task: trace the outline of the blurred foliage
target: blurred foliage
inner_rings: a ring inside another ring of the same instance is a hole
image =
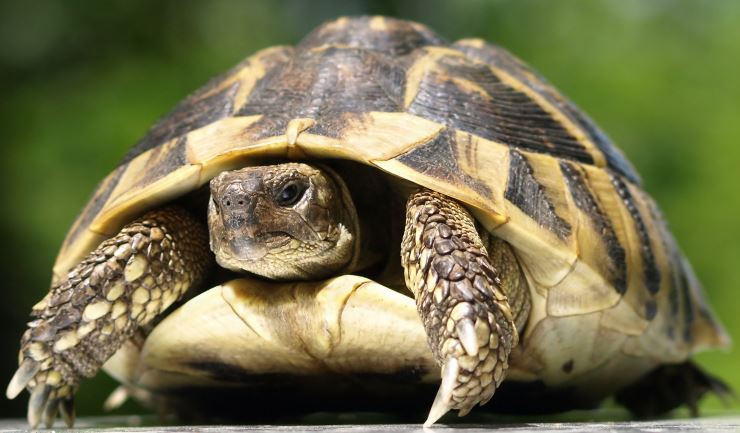
[[[732,335],[740,335],[740,302],[736,286],[740,280],[740,194],[737,190],[740,178],[740,85],[740,2],[729,0],[601,0],[597,1],[495,0],[392,0],[279,1],[111,0],[104,2],[88,0],[1,0],[0,5],[0,100],[2,211],[0,215],[3,290],[0,308],[5,325],[0,328],[0,382],[6,383],[15,368],[17,345],[31,306],[46,293],[53,259],[66,231],[96,185],[155,120],[189,92],[259,48],[279,44],[293,44],[320,22],[345,14],[386,14],[421,21],[451,40],[475,35],[505,46],[541,72],[599,123],[627,154],[644,178],[645,186],[661,205],[675,234],[706,287],[708,298]],[[702,354],[698,358],[703,365],[740,390],[740,363],[736,352]],[[78,404],[79,414],[100,413],[102,401],[115,385],[103,374],[84,383]],[[0,398],[0,416],[22,416],[27,396],[8,402]],[[705,407],[718,406],[711,398]]]

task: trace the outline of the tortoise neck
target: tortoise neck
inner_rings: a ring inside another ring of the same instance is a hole
[[[397,194],[383,176],[378,176],[376,169],[364,165],[343,161],[332,166],[327,172],[331,173],[343,194],[342,199],[350,220],[354,219],[355,224],[354,239],[354,255],[342,272],[360,274],[384,284],[386,282],[381,276],[389,272],[386,268],[392,265],[396,266],[395,273],[401,275],[401,268],[398,262],[400,238],[402,231],[401,221],[403,214],[403,201],[398,199]]]

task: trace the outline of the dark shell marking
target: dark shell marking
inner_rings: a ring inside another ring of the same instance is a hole
[[[456,43],[452,46],[471,57],[485,62],[492,66],[506,71],[514,76],[558,108],[581,128],[604,155],[608,167],[636,184],[640,185],[640,179],[638,174],[619,149],[614,146],[604,132],[599,129],[589,118],[570,101],[558,92],[548,81],[535,71],[502,48],[495,45],[485,43],[479,44],[477,40],[464,40]]]
[[[601,236],[611,263],[604,275],[611,276],[611,281],[616,291],[622,295],[627,291],[627,282],[625,256],[625,252],[616,235],[610,221],[601,208],[591,191],[586,179],[575,165],[561,160],[560,167],[569,190],[575,204],[590,220],[595,231]]]
[[[145,151],[152,149],[174,138],[180,137],[189,132],[231,115],[233,107],[233,100],[240,83],[234,83],[230,86],[209,96],[202,97],[203,94],[209,94],[207,88],[186,99],[175,107],[166,117],[155,124],[146,135],[124,158],[122,163],[126,163]]]
[[[541,227],[545,227],[563,240],[571,234],[571,225],[557,214],[554,206],[548,197],[545,189],[535,177],[531,166],[524,155],[512,149],[510,156],[509,175],[504,197],[538,223]]]
[[[237,115],[244,116],[267,114],[255,127],[264,131],[255,137],[278,135],[284,131],[288,121],[294,118],[313,118],[318,126],[308,132],[334,137],[341,137],[341,131],[348,123],[342,119],[344,113],[362,113],[372,111],[395,112],[400,111],[399,99],[405,73],[388,59],[383,58],[382,54],[355,48],[338,48],[330,46],[320,51],[298,52],[284,67],[271,69],[256,85],[245,106],[239,109]]]
[[[671,320],[667,321],[666,335],[673,340],[677,335],[677,331],[685,343],[690,343],[693,339],[693,327],[695,319],[694,308],[695,301],[692,296],[688,273],[692,272],[688,267],[673,236],[669,231],[656,205],[652,201],[647,200],[648,207],[651,218],[655,221],[659,232],[657,236],[660,240],[664,250],[668,255],[670,277],[668,288],[668,306]],[[710,314],[705,319],[714,327],[718,326]],[[702,308],[707,308],[703,303],[699,302]]]
[[[238,79],[224,87],[224,83],[243,69],[251,67],[253,63],[258,61],[268,69],[275,69],[287,61],[288,57],[284,51],[273,49],[246,59],[225,73],[211,79],[202,87],[177,104],[170,112],[155,123],[146,134],[123,158],[121,165],[126,164],[137,156],[166,142],[226,117],[232,116],[237,107],[234,107],[234,99],[242,84]]]
[[[187,164],[187,136],[183,136],[177,140],[164,146],[155,147],[149,155],[146,165],[148,169],[145,175],[137,180],[136,186],[143,186],[152,183],[178,168]]]
[[[616,191],[622,200],[625,207],[628,211],[634,222],[639,239],[643,265],[644,267],[644,279],[647,287],[651,294],[656,295],[660,289],[661,277],[652,248],[650,236],[642,216],[636,206],[635,201],[624,180],[617,175],[612,175],[611,178]]]
[[[433,140],[417,147],[397,158],[398,161],[419,172],[454,185],[468,185],[484,198],[492,199],[492,192],[486,184],[472,177],[459,167],[458,161],[457,138],[454,131],[449,129],[442,132]]]
[[[70,230],[65,240],[65,245],[73,244],[76,240],[89,226],[94,219],[99,213],[109,198],[125,171],[126,166],[122,165],[116,168],[107,178],[100,182],[91,199],[77,217],[74,225]]]
[[[544,109],[527,95],[503,83],[489,66],[464,57],[450,55],[438,58],[436,65],[427,72],[418,85],[414,98],[406,110],[410,113],[433,120],[451,127],[511,146],[588,163],[595,162],[587,150]]]
[[[692,339],[692,327],[694,320],[694,309],[693,302],[691,298],[690,289],[685,269],[683,267],[683,263],[681,263],[680,270],[673,271],[678,275],[678,289],[681,295],[681,299],[684,309],[683,321],[684,327],[683,338],[685,342],[690,342]]]

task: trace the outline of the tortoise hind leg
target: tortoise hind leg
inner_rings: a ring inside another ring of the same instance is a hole
[[[635,417],[642,418],[656,417],[664,414],[683,405],[687,406],[692,416],[696,418],[699,414],[697,403],[706,392],[712,392],[725,401],[733,394],[730,388],[719,379],[705,372],[690,360],[680,364],[670,364],[662,365],[653,370],[635,383],[621,390],[616,396],[616,401],[630,411]]]
[[[68,425],[74,423],[73,397],[81,378],[94,376],[105,362],[143,325],[149,323],[205,275],[210,260],[207,233],[203,224],[179,208],[166,208],[151,212],[125,227],[115,236],[105,241],[68,273],[67,279],[54,286],[46,297],[33,307],[31,315],[35,317],[21,339],[20,366],[7,388],[6,396],[13,399],[26,387],[31,393],[28,409],[28,423],[34,428],[42,421],[49,427],[60,409]]]
[[[432,352],[442,369],[442,382],[425,425],[429,426],[451,409],[457,409],[462,417],[475,405],[487,402],[500,384],[508,367],[508,357],[512,348],[517,344],[518,336],[507,299],[500,287],[500,283],[470,214],[457,202],[441,194],[426,189],[411,195],[407,203],[406,225],[401,248],[402,261],[407,287],[413,292]]]

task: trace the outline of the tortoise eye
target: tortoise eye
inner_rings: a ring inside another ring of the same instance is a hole
[[[284,207],[291,206],[297,203],[302,197],[306,189],[302,187],[302,186],[295,182],[289,182],[281,188],[276,196],[276,200],[277,204]]]

